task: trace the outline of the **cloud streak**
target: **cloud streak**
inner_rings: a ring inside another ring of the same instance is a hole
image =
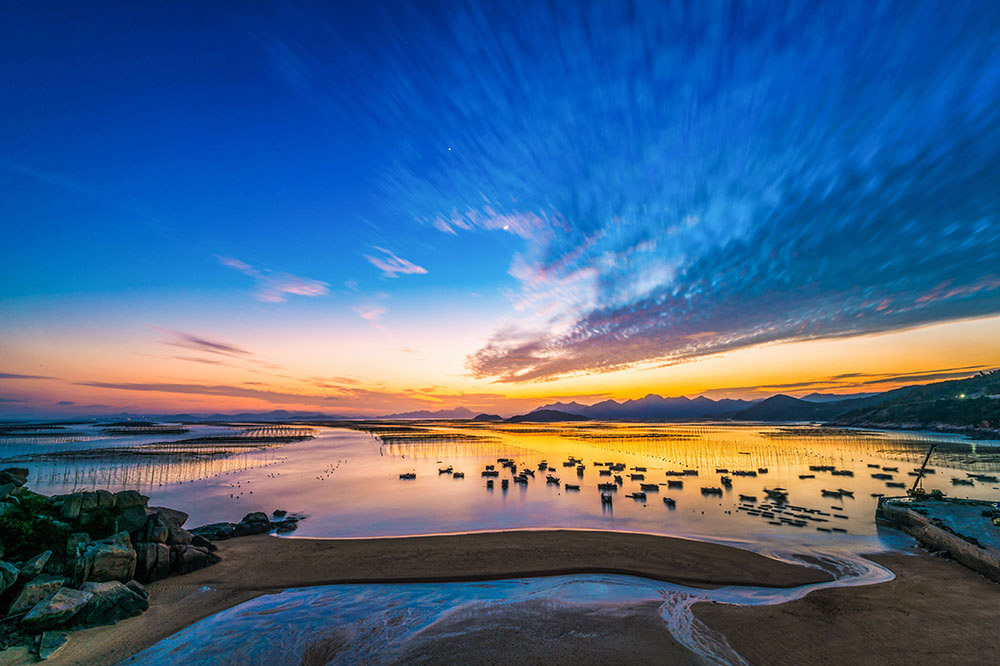
[[[256,285],[255,292],[256,299],[263,302],[274,303],[284,302],[287,295],[294,295],[306,297],[315,297],[329,294],[329,286],[326,282],[298,276],[289,273],[275,272],[265,269],[258,269],[240,260],[226,256],[219,256],[218,260],[222,265],[235,270],[254,279]]]
[[[385,277],[391,278],[395,278],[401,275],[408,275],[427,274],[428,271],[424,268],[398,256],[389,250],[376,246],[374,249],[382,253],[382,256],[377,256],[365,255],[365,258],[374,266],[380,270]]]

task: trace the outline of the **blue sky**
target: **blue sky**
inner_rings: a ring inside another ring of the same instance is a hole
[[[861,336],[999,314],[1000,294],[1000,6],[996,3],[558,3],[298,3],[88,5],[74,8],[44,3],[9,10],[0,25],[0,71],[7,86],[0,135],[0,218],[4,235],[0,280],[7,338],[27,339],[34,327],[95,311],[145,331],[155,326],[232,336],[236,320],[274,328],[326,322],[332,332],[373,327],[397,346],[407,327],[438,331],[472,380],[505,385],[682,362],[768,343]],[[14,367],[28,358],[19,344],[3,360]],[[448,322],[459,322],[464,335],[448,345]]]

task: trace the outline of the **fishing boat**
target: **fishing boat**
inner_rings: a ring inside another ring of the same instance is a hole
[[[406,472],[408,473],[403,473],[399,474],[399,478],[408,480],[415,479],[416,477],[416,473],[414,472]]]
[[[465,475],[464,472],[454,472],[453,474],[453,478],[456,479],[464,479]]]
[[[815,478],[815,474],[801,474],[797,476],[800,479],[810,479]]]
[[[496,470],[492,469],[486,469],[480,474],[484,477],[498,477],[500,473]]]
[[[637,467],[633,467],[633,470],[637,472],[646,472],[648,468],[640,466],[635,466]]]
[[[715,471],[720,474],[725,474],[729,472],[730,471],[726,468],[716,468]]]
[[[830,473],[835,476],[844,476],[853,477],[855,473],[851,470],[841,469],[843,470],[834,470]]]
[[[769,471],[769,469],[765,467],[760,467],[762,468],[758,468],[757,472],[760,474],[767,474]]]
[[[829,490],[823,489],[820,494],[824,497],[831,497],[840,498],[842,495],[842,493],[836,490]]]
[[[565,484],[564,488],[567,490],[578,491],[580,490],[580,486],[576,484]]]
[[[559,485],[560,484],[560,480],[559,478],[552,475],[548,475],[547,474],[546,479],[547,484]]]
[[[677,480],[668,480],[667,482],[668,488],[683,488],[683,481]]]
[[[623,480],[622,476],[618,475],[614,475],[614,483],[620,486],[623,485]]]
[[[634,481],[640,481],[645,479],[645,475],[640,473],[632,473],[634,474],[629,474],[630,478]]]
[[[720,480],[720,482],[723,486],[727,487],[731,487],[733,482],[732,483],[732,478],[728,476],[722,476]]]
[[[874,473],[870,475],[872,479],[885,480],[889,480],[893,479],[893,475],[884,473]]]
[[[655,483],[643,483],[639,485],[643,491],[659,491],[659,485]]]
[[[849,490],[838,488],[838,490],[841,494],[841,495],[853,498],[855,493],[851,490]]]
[[[626,496],[638,500],[646,501],[646,492],[634,492]]]
[[[599,470],[599,476],[611,476],[612,474],[611,470],[609,469],[601,469],[603,470]]]
[[[882,469],[886,472],[898,472],[898,467],[891,467],[883,466]]]
[[[666,506],[670,507],[674,507],[676,503],[674,499],[669,497],[663,497],[663,502]]]
[[[445,468],[439,468],[439,474],[447,474],[452,473],[453,469],[452,465],[447,467]]]
[[[599,483],[598,486],[599,490],[605,491],[610,490],[616,490],[617,488],[616,484],[612,483]]]
[[[718,487],[701,487],[701,493],[704,495],[722,495],[723,493],[722,489]]]

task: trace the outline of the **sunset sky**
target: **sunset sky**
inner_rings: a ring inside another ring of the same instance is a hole
[[[972,374],[1000,363],[1000,2],[953,14],[946,3],[751,3],[741,10],[721,3],[499,3],[490,11],[459,3],[251,3],[210,7],[182,3],[23,4],[0,20],[0,68],[5,82],[0,140],[0,419],[47,415],[304,410],[351,416],[462,406],[510,415],[556,399],[594,400],[662,395],[761,398],[775,393],[866,392]]]

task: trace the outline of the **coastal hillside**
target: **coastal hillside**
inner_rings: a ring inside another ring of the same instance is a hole
[[[543,409],[534,411],[530,413],[514,416],[508,419],[507,422],[512,423],[549,423],[571,421],[583,421],[590,420],[586,416],[553,410],[547,410]]]
[[[873,406],[864,406],[849,410],[832,419],[833,424],[872,427],[876,426],[935,427],[947,426],[965,429],[980,429],[995,430],[1000,429],[1000,369],[965,379],[942,382],[909,388],[905,394],[893,397]]]

